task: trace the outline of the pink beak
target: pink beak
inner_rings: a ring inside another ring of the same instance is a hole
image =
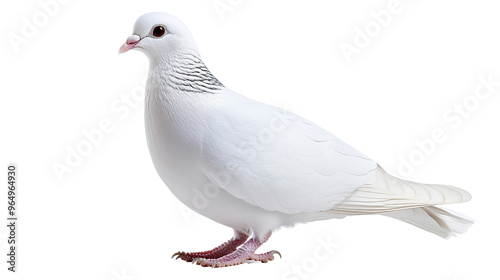
[[[140,36],[136,35],[132,35],[127,38],[126,43],[125,43],[121,46],[119,50],[119,54],[126,52],[129,50],[133,49],[140,41],[141,40]]]

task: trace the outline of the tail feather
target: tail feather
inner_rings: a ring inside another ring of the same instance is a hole
[[[413,225],[444,238],[449,238],[458,234],[465,233],[470,226],[474,223],[474,220],[457,213],[454,213],[448,210],[434,206],[427,206],[425,207],[414,208],[382,213],[382,215],[397,219]]]

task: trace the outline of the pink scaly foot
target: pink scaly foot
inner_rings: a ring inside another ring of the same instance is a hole
[[[248,235],[241,232],[235,231],[235,235],[233,238],[219,246],[211,250],[206,251],[202,252],[178,252],[172,255],[172,258],[177,257],[174,259],[181,259],[190,262],[195,258],[216,259],[224,256],[233,252],[248,239]]]
[[[235,251],[231,253],[221,257],[208,259],[209,258],[193,258],[193,263],[206,267],[223,267],[237,265],[244,263],[248,260],[259,261],[265,263],[274,259],[274,254],[278,254],[281,259],[281,254],[277,251],[272,251],[262,254],[255,254],[255,252],[263,243],[267,241],[271,234],[270,232],[261,242],[257,237],[252,238]]]

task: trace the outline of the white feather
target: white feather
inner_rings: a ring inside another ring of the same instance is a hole
[[[465,233],[470,226],[474,223],[474,220],[463,215],[434,206],[425,206],[427,207],[414,208],[383,213],[384,216],[388,216],[413,225],[444,238],[448,238],[460,234]]]

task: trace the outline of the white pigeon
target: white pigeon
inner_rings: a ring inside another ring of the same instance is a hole
[[[203,62],[191,33],[180,20],[169,14],[156,12],[143,15],[135,23],[132,34],[120,49],[120,53],[133,49],[140,50],[148,56],[150,65],[145,98],[145,124],[148,147],[155,167],[160,177],[178,199],[193,210],[217,222],[234,229],[234,237],[218,247],[204,252],[177,252],[172,256],[204,266],[220,267],[240,264],[249,261],[267,262],[275,258],[276,250],[257,255],[256,250],[268,239],[273,231],[300,223],[365,214],[379,214],[403,221],[445,238],[464,232],[473,224],[472,220],[433,205],[463,202],[472,199],[468,192],[452,186],[422,184],[399,179],[386,173],[377,163],[312,122],[292,113],[245,97],[227,88],[212,75]]]

